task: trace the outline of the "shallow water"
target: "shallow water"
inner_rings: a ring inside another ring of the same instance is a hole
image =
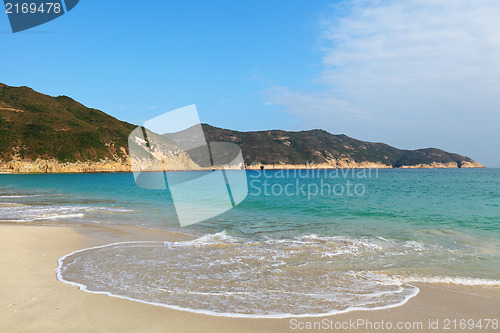
[[[451,169],[443,170],[315,171],[248,171],[249,195],[239,206],[207,221],[184,228],[179,227],[169,191],[146,190],[136,187],[131,174],[0,175],[0,203],[10,205],[0,205],[0,220],[23,223],[70,223],[128,224],[184,232],[196,236],[196,240],[178,243],[162,242],[122,243],[73,253],[60,262],[59,279],[78,284],[86,289],[168,306],[215,314],[254,316],[276,316],[334,313],[354,308],[377,308],[400,304],[417,292],[412,282],[426,281],[476,285],[500,285],[500,169]]]

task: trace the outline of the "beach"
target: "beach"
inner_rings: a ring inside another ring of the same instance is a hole
[[[500,1],[240,1],[212,2],[158,1],[142,10],[128,2],[64,0],[55,2],[6,0],[2,42],[5,50],[0,92],[0,333],[103,332],[243,333],[248,332],[500,332],[500,165],[498,124],[500,120]]]
[[[447,284],[415,284],[421,291],[403,305],[387,309],[364,311],[354,311],[325,317],[270,319],[234,318],[191,313],[99,294],[91,294],[57,280],[55,270],[61,257],[77,250],[121,241],[175,241],[190,238],[186,235],[128,226],[28,225],[3,222],[0,226],[0,260],[2,268],[0,278],[0,302],[3,310],[0,314],[0,331],[5,332],[227,332],[355,331],[360,332],[386,331],[390,322],[391,331],[412,332],[495,332],[494,327],[485,328],[486,319],[500,319],[500,288],[476,286],[472,287]],[[482,328],[460,329],[460,319],[477,323],[481,320]],[[411,328],[396,329],[398,324]],[[353,330],[353,322],[360,324]]]

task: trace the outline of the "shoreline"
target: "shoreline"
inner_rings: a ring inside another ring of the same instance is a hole
[[[301,165],[281,167],[283,166],[264,165],[263,170],[260,166],[254,167],[249,166],[244,169],[235,169],[213,168],[186,170],[169,170],[168,172],[202,172],[218,170],[257,171],[280,170],[412,170],[431,169],[435,170],[450,169],[489,169],[483,166],[465,167],[439,166],[430,166],[426,165],[422,166],[404,166],[400,167],[386,166],[380,166],[368,167],[364,166],[348,167],[337,167],[333,166],[329,167],[321,166],[309,166]],[[119,170],[115,171],[103,170],[98,171],[85,171],[77,172],[79,171],[55,172],[12,172],[0,171],[0,175],[30,175],[53,174],[112,174],[117,173],[126,174],[135,172],[130,170]],[[141,171],[141,173],[146,173],[165,172],[162,169],[157,171]]]
[[[471,287],[446,284],[414,283],[421,291],[403,305],[386,309],[374,310],[354,310],[344,313],[314,317],[274,319],[224,317],[199,314],[112,297],[84,292],[75,287],[57,280],[55,271],[58,259],[74,251],[121,241],[167,240],[171,241],[188,239],[189,235],[158,230],[124,226],[46,226],[9,223],[1,223],[0,228],[0,262],[4,268],[0,274],[1,278],[0,301],[5,310],[0,315],[0,330],[12,332],[36,332],[49,330],[56,332],[75,331],[79,332],[94,331],[113,332],[117,331],[182,332],[272,332],[311,331],[306,329],[306,325],[328,321],[339,322],[364,320],[374,322],[419,321],[423,323],[423,330],[399,330],[403,332],[430,332],[449,331],[442,328],[438,330],[426,328],[427,322],[437,320],[442,324],[445,319],[494,319],[500,312],[500,288],[476,286]],[[374,332],[360,327],[356,330],[343,331]],[[482,328],[481,332],[497,331]]]
[[[120,242],[96,246],[74,251],[58,259],[58,265],[56,269],[56,274],[57,280],[63,283],[74,286],[83,291],[93,294],[99,294],[142,303],[195,314],[199,314],[218,317],[233,318],[266,319],[281,319],[304,318],[321,318],[341,314],[348,313],[352,311],[375,311],[388,309],[401,306],[405,304],[412,298],[418,295],[420,289],[413,284],[403,283],[416,289],[414,293],[406,297],[398,303],[390,304],[372,308],[360,307],[351,307],[341,310],[334,310],[327,313],[309,314],[302,314],[296,315],[288,313],[277,315],[256,315],[233,313],[227,313],[215,312],[208,310],[198,310],[162,303],[152,302],[121,295],[114,294],[107,291],[94,291],[88,290],[88,286],[77,282],[65,280],[62,274],[62,269],[63,263],[66,258],[78,253],[96,249],[104,248],[120,244],[134,244],[142,242],[151,242],[149,241],[124,241]]]

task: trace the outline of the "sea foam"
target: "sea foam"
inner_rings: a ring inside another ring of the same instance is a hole
[[[349,269],[347,260],[342,269],[321,253],[327,248],[341,256],[352,258],[380,250],[380,246],[371,243],[367,240],[357,240],[344,237],[331,237],[327,238],[311,235],[288,240],[268,239],[259,241],[243,239],[222,232],[203,236],[191,241],[175,242],[122,242],[76,251],[61,258],[57,270],[57,276],[60,281],[74,285],[85,291],[105,294],[188,311],[224,316],[278,318],[304,316],[318,316],[360,309],[370,310],[400,305],[418,293],[418,288],[381,272],[365,270]]]

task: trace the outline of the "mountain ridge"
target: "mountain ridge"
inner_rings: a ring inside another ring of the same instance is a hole
[[[266,166],[295,165],[304,165],[328,167],[355,167],[370,164],[380,167],[393,167],[400,168],[423,167],[483,167],[479,163],[468,157],[434,148],[429,148],[413,150],[402,150],[380,142],[376,143],[358,140],[343,134],[336,135],[320,129],[293,132],[280,130],[242,132],[217,128],[203,123],[203,127],[207,141],[215,141],[232,142],[240,145],[243,155],[246,164],[261,164]]]
[[[67,96],[54,97],[40,93],[26,86],[13,87],[0,83],[0,172],[9,173],[52,172],[130,172],[131,165],[128,150],[128,136],[137,126],[117,119],[99,110],[87,107]],[[484,167],[468,157],[434,148],[411,150],[401,150],[383,143],[376,143],[357,140],[344,134],[333,134],[321,129],[293,132],[281,130],[273,130],[244,132],[225,129],[203,124],[203,128],[207,142],[219,141],[236,143],[240,146],[247,168],[340,168],[381,167],[385,168],[462,167]],[[191,165],[183,159],[177,165]]]

